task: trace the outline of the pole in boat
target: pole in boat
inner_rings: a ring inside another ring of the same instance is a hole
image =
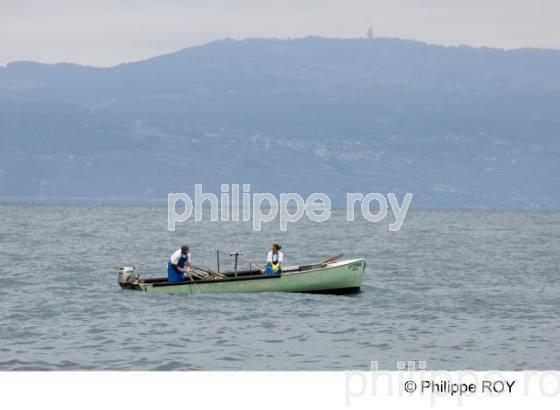
[[[216,250],[217,262],[217,272],[220,273],[220,264],[219,253],[219,249]]]
[[[229,254],[231,255],[229,256],[235,256],[234,269],[234,276],[237,277],[238,261],[238,256],[241,254],[238,252],[233,252]]]
[[[326,264],[334,262],[342,258],[345,255],[342,253],[339,254],[331,257],[319,263],[322,264]]]

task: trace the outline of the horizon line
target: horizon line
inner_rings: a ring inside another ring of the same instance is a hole
[[[167,207],[168,203],[167,198],[158,199],[160,198],[103,197],[19,197],[0,197],[0,206],[73,206],[80,207],[103,206],[158,207]],[[426,211],[470,211],[474,212],[478,211],[499,212],[521,212],[560,213],[560,208],[554,207],[539,207],[535,208],[529,207],[504,207],[468,205],[457,206],[443,205],[439,206],[435,205],[426,206],[421,204],[414,207],[415,210]],[[344,201],[333,201],[332,210],[343,210],[348,208],[338,204]],[[209,205],[203,205],[203,209],[210,209]],[[234,209],[230,205],[228,209]],[[237,207],[237,209],[243,209],[243,207]],[[354,207],[354,209],[359,209],[359,207]]]

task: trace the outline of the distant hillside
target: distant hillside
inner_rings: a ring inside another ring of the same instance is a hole
[[[339,199],[346,192],[414,192],[413,206],[560,209],[560,51],[531,49],[506,51],[486,48],[446,47],[396,39],[350,40],[309,38],[292,40],[252,39],[241,41],[223,40],[142,61],[104,69],[67,64],[49,65],[18,61],[0,69],[0,198],[107,198],[132,200],[165,199],[168,192],[190,191],[194,183],[203,183],[210,190],[218,190],[221,183],[253,183],[253,190],[280,192],[326,192]]]

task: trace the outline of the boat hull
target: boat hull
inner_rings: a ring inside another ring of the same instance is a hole
[[[359,290],[365,268],[365,259],[356,259],[331,264],[319,268],[285,273],[277,276],[268,276],[258,275],[250,277],[234,277],[225,279],[177,283],[137,283],[130,285],[131,289],[152,293],[175,294],[229,293],[280,292],[338,293],[345,293]]]

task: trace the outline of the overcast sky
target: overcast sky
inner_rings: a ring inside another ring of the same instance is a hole
[[[414,39],[437,44],[453,45],[464,44],[505,48],[531,47],[560,48],[560,0],[274,0],[161,0],[157,1],[141,0],[0,0],[0,64],[18,60],[30,60],[46,62],[71,62],[101,66],[142,59],[221,38],[270,37],[288,38],[312,35],[348,38],[365,36],[371,16],[376,36]]]

